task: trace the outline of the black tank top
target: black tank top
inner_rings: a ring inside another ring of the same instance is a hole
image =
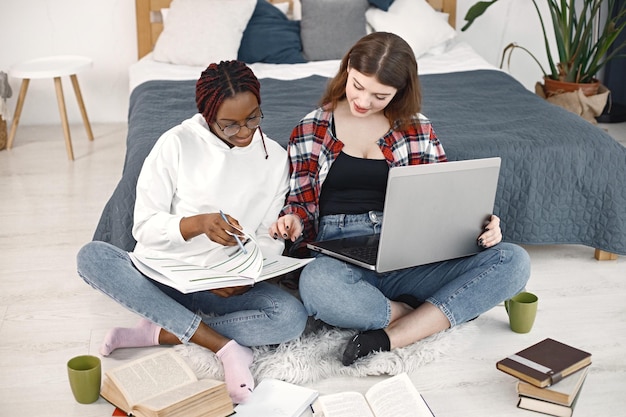
[[[377,211],[383,210],[389,168],[386,159],[370,159],[354,157],[341,152],[333,163],[323,184],[320,199],[320,216],[331,214],[356,214],[365,213],[372,210]]]

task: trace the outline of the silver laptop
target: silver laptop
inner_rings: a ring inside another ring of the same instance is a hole
[[[499,157],[398,167],[391,168],[389,172],[381,233],[369,235],[314,242],[307,245],[309,249],[379,272],[386,272],[475,254],[481,250],[477,240],[493,211],[501,161]]]

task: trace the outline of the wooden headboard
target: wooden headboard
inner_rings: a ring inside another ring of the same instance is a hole
[[[141,58],[152,51],[158,37],[163,29],[163,25],[160,10],[164,8],[168,8],[172,0],[135,0],[136,6],[136,20],[138,51],[138,58]],[[449,14],[449,24],[454,28],[456,23],[456,0],[427,0],[432,7],[437,10]],[[271,2],[278,3],[292,0],[269,0]]]

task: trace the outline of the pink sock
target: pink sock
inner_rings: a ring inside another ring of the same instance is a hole
[[[117,327],[110,330],[105,337],[100,349],[100,353],[104,356],[107,356],[117,348],[136,347],[154,346],[159,344],[159,335],[161,328],[157,325],[146,319],[141,319],[139,323],[133,328],[125,328]]]
[[[245,402],[254,388],[254,380],[249,368],[252,363],[253,355],[251,350],[238,344],[235,340],[231,340],[215,354],[221,360],[224,370],[226,385],[230,396],[233,402],[237,404]]]

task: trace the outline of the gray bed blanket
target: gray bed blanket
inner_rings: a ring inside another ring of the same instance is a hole
[[[456,160],[500,156],[502,163],[494,212],[501,217],[505,241],[527,244],[581,244],[619,254],[626,255],[626,149],[599,128],[575,115],[548,103],[527,90],[510,76],[500,71],[481,70],[476,71],[420,76],[423,93],[423,113],[433,122],[434,128],[450,160]],[[130,99],[127,153],[121,180],[104,209],[93,239],[106,241],[126,250],[132,250],[135,244],[131,233],[136,181],[144,159],[161,133],[195,113],[194,81],[149,81],[135,88]],[[263,132],[285,146],[293,128],[302,116],[315,107],[328,79],[316,76],[290,81],[262,79]]]

